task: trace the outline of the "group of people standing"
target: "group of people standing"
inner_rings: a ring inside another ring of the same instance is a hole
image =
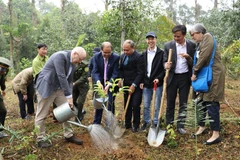
[[[166,125],[173,125],[175,121],[177,130],[180,134],[187,134],[185,127],[189,94],[190,92],[191,82],[197,79],[197,74],[202,67],[207,66],[211,58],[211,54],[213,49],[213,37],[206,30],[204,26],[200,24],[195,24],[189,32],[192,38],[196,43],[186,39],[187,29],[185,25],[176,25],[172,30],[174,39],[164,45],[164,50],[162,50],[156,45],[157,39],[157,35],[153,32],[148,32],[146,36],[146,40],[148,48],[141,54],[135,50],[135,43],[131,40],[126,40],[121,47],[123,52],[120,56],[112,52],[112,45],[108,42],[104,42],[101,48],[101,52],[97,53],[93,58],[93,66],[92,77],[95,83],[99,83],[108,95],[110,99],[108,106],[108,110],[115,111],[114,98],[109,90],[112,85],[112,79],[121,78],[117,87],[128,86],[129,90],[124,93],[124,105],[125,107],[130,95],[129,105],[125,117],[125,128],[130,129],[134,132],[143,131],[149,127],[151,122],[150,109],[151,103],[155,104],[154,109],[154,125],[157,125],[163,88],[163,83],[166,69],[169,69],[169,76],[167,80],[167,94]],[[210,126],[213,132],[212,137],[203,143],[209,145],[220,142],[221,138],[219,133],[220,129],[220,101],[224,100],[224,93],[225,71],[221,61],[220,53],[217,48],[214,59],[213,72],[213,82],[206,93],[197,93],[193,92],[192,97],[195,98],[197,94],[203,102],[204,118],[207,112],[210,118]],[[194,135],[194,137],[205,133],[205,122],[203,118],[198,123],[200,127]],[[93,123],[100,124],[102,116],[102,109],[97,109]],[[144,103],[143,118],[143,123],[140,127],[140,106],[143,98]],[[179,99],[178,119],[174,120],[177,94]],[[155,103],[152,102],[154,83],[157,85]],[[194,53],[198,55],[196,66],[193,66]],[[172,49],[172,60],[168,62],[169,49]]]
[[[50,147],[52,144],[44,140],[46,130],[44,122],[49,113],[50,106],[54,104],[58,106],[67,101],[71,107],[74,105],[79,109],[78,119],[82,119],[83,115],[82,111],[87,92],[89,89],[89,81],[100,86],[108,96],[108,110],[115,113],[115,107],[114,103],[115,99],[114,92],[118,92],[116,88],[110,92],[112,86],[113,80],[119,78],[118,87],[129,86],[129,90],[124,93],[124,107],[130,97],[129,105],[125,117],[125,125],[126,129],[132,129],[133,132],[143,131],[147,129],[150,125],[151,120],[150,115],[150,109],[151,103],[155,103],[154,110],[154,124],[157,125],[163,88],[163,83],[166,69],[169,69],[169,76],[167,80],[167,94],[166,123],[173,125],[177,93],[179,98],[179,110],[177,122],[177,130],[181,135],[187,132],[184,127],[186,116],[188,98],[191,85],[191,81],[196,79],[199,71],[202,67],[208,65],[213,46],[213,40],[211,36],[201,24],[195,24],[189,33],[198,44],[186,39],[187,30],[184,25],[176,25],[172,30],[174,39],[164,45],[164,51],[157,46],[157,35],[153,32],[147,32],[146,37],[147,49],[141,54],[135,50],[135,43],[131,40],[127,40],[123,43],[122,48],[123,54],[119,55],[113,52],[112,46],[110,42],[103,42],[100,48],[96,48],[94,56],[91,59],[89,64],[83,61],[86,57],[86,51],[81,47],[76,47],[72,50],[68,51],[61,51],[54,53],[49,59],[46,55],[47,51],[47,45],[38,46],[38,55],[33,61],[32,67],[24,70],[17,75],[12,83],[21,81],[14,91],[18,95],[21,117],[26,118],[30,115],[34,114],[34,108],[30,102],[27,115],[22,103],[32,99],[28,94],[28,87],[32,88],[34,82],[37,99],[37,109],[35,119],[35,127],[39,129],[37,137],[37,146],[41,148]],[[210,124],[213,133],[212,137],[205,142],[206,145],[217,143],[221,141],[220,134],[220,116],[219,114],[220,106],[219,102],[224,98],[224,69],[222,65],[219,51],[217,50],[214,58],[213,73],[213,82],[208,92],[199,94],[204,102],[205,109],[212,120]],[[64,135],[66,141],[81,145],[83,142],[74,135],[72,130],[68,123],[63,123]],[[101,124],[103,109],[96,109],[93,124]],[[140,106],[143,98],[144,103],[143,114],[143,123],[140,127]],[[200,128],[194,135],[196,136],[205,132],[204,122],[199,122]],[[1,102],[0,122],[3,126],[5,117],[3,111]],[[155,102],[152,102],[154,83],[157,85]],[[198,54],[197,64],[193,67],[193,58],[194,54]],[[172,59],[168,63],[168,54],[170,49],[172,49]],[[4,81],[0,78],[2,93],[4,93]]]

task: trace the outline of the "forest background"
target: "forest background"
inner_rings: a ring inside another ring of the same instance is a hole
[[[145,41],[145,36],[148,31],[155,31],[158,37],[157,45],[162,48],[165,42],[173,39],[171,29],[175,24],[184,24],[188,27],[196,23],[203,23],[209,32],[210,32],[217,38],[218,44],[222,54],[222,60],[227,69],[227,75],[235,79],[240,76],[240,44],[239,40],[240,34],[240,0],[234,0],[230,1],[222,0],[214,0],[207,2],[214,7],[209,10],[205,10],[199,5],[198,0],[194,0],[196,6],[190,7],[185,4],[177,4],[178,0],[101,0],[105,7],[104,11],[91,12],[87,13],[81,10],[79,5],[73,1],[69,0],[60,0],[60,7],[55,6],[54,3],[50,3],[46,0],[8,0],[7,3],[0,0],[0,55],[10,59],[14,65],[11,76],[13,76],[21,70],[30,66],[33,59],[37,54],[36,47],[38,43],[46,43],[48,46],[48,55],[51,56],[55,51],[71,49],[76,46],[83,46],[87,51],[88,55],[87,60],[92,56],[92,49],[105,41],[110,41],[114,47],[114,51],[120,54],[122,42],[126,39],[131,39],[135,42],[137,51],[141,52],[147,47]],[[188,34],[187,38],[192,39]]]

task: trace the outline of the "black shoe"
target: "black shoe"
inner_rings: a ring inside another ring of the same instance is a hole
[[[53,145],[49,142],[45,141],[40,141],[37,143],[37,147],[42,148],[48,148],[52,146]]]
[[[183,128],[178,128],[177,131],[181,134],[186,134],[187,133],[185,129]]]
[[[221,137],[220,136],[214,140],[210,142],[204,141],[206,142],[202,142],[204,143],[202,144],[209,145],[215,144],[221,142]]]
[[[144,123],[141,128],[141,131],[145,131],[146,129],[150,127],[150,124],[145,122]]]
[[[132,126],[129,125],[125,125],[125,128],[128,129],[132,129]]]
[[[191,138],[195,138],[200,135],[207,134],[208,132],[208,130],[206,129],[204,130],[202,131],[204,132],[197,134],[192,133]]]
[[[65,140],[69,142],[74,143],[78,145],[82,145],[83,143],[83,141],[79,139],[78,140],[75,136],[71,136],[73,137],[67,138],[65,136]]]
[[[86,111],[84,110],[83,109],[82,114],[86,114]]]
[[[134,133],[139,131],[139,128],[135,127],[133,127],[132,130],[133,134]]]

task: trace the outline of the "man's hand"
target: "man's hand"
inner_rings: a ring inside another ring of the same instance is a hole
[[[140,89],[143,89],[144,87],[144,83],[140,83],[140,86],[139,84]]]
[[[135,89],[134,85],[131,85],[129,89],[130,94],[133,94],[135,90]]]
[[[185,53],[179,53],[179,55],[183,58],[187,59],[190,58],[189,54]]]
[[[165,69],[171,69],[172,62],[166,62],[164,65]]]
[[[158,84],[159,82],[160,81],[156,78],[157,79],[154,79],[153,83],[154,83]]]
[[[72,107],[73,109],[73,99],[72,98],[68,98],[67,101],[71,109]]]
[[[28,96],[27,95],[23,95],[23,99],[25,102],[28,98]]]
[[[104,89],[105,94],[107,94],[109,89],[111,85],[109,83]]]
[[[194,81],[198,78],[197,77],[195,74],[192,74],[191,80]]]
[[[5,94],[5,90],[1,90],[3,91],[1,92],[3,97],[4,97],[6,93]]]
[[[92,78],[90,77],[88,77],[88,81],[91,82],[92,82]]]
[[[118,82],[118,86],[120,89],[123,85],[122,86],[123,81],[120,79]]]

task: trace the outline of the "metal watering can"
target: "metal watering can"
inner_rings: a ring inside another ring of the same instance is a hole
[[[106,106],[107,106],[108,98],[109,97],[104,97],[104,98],[99,96],[97,93],[94,93],[93,101],[93,105],[95,108],[96,109],[103,109],[103,105]]]
[[[78,110],[74,105],[72,109],[66,101],[65,103],[64,103],[53,110],[53,113],[56,119],[60,122],[67,122],[71,124],[78,125],[76,126],[82,127],[86,129],[90,132],[92,129],[92,125],[86,126],[82,124],[81,123],[77,116],[78,112]],[[70,117],[71,119],[72,117],[76,117],[78,121],[78,122],[69,121]]]

